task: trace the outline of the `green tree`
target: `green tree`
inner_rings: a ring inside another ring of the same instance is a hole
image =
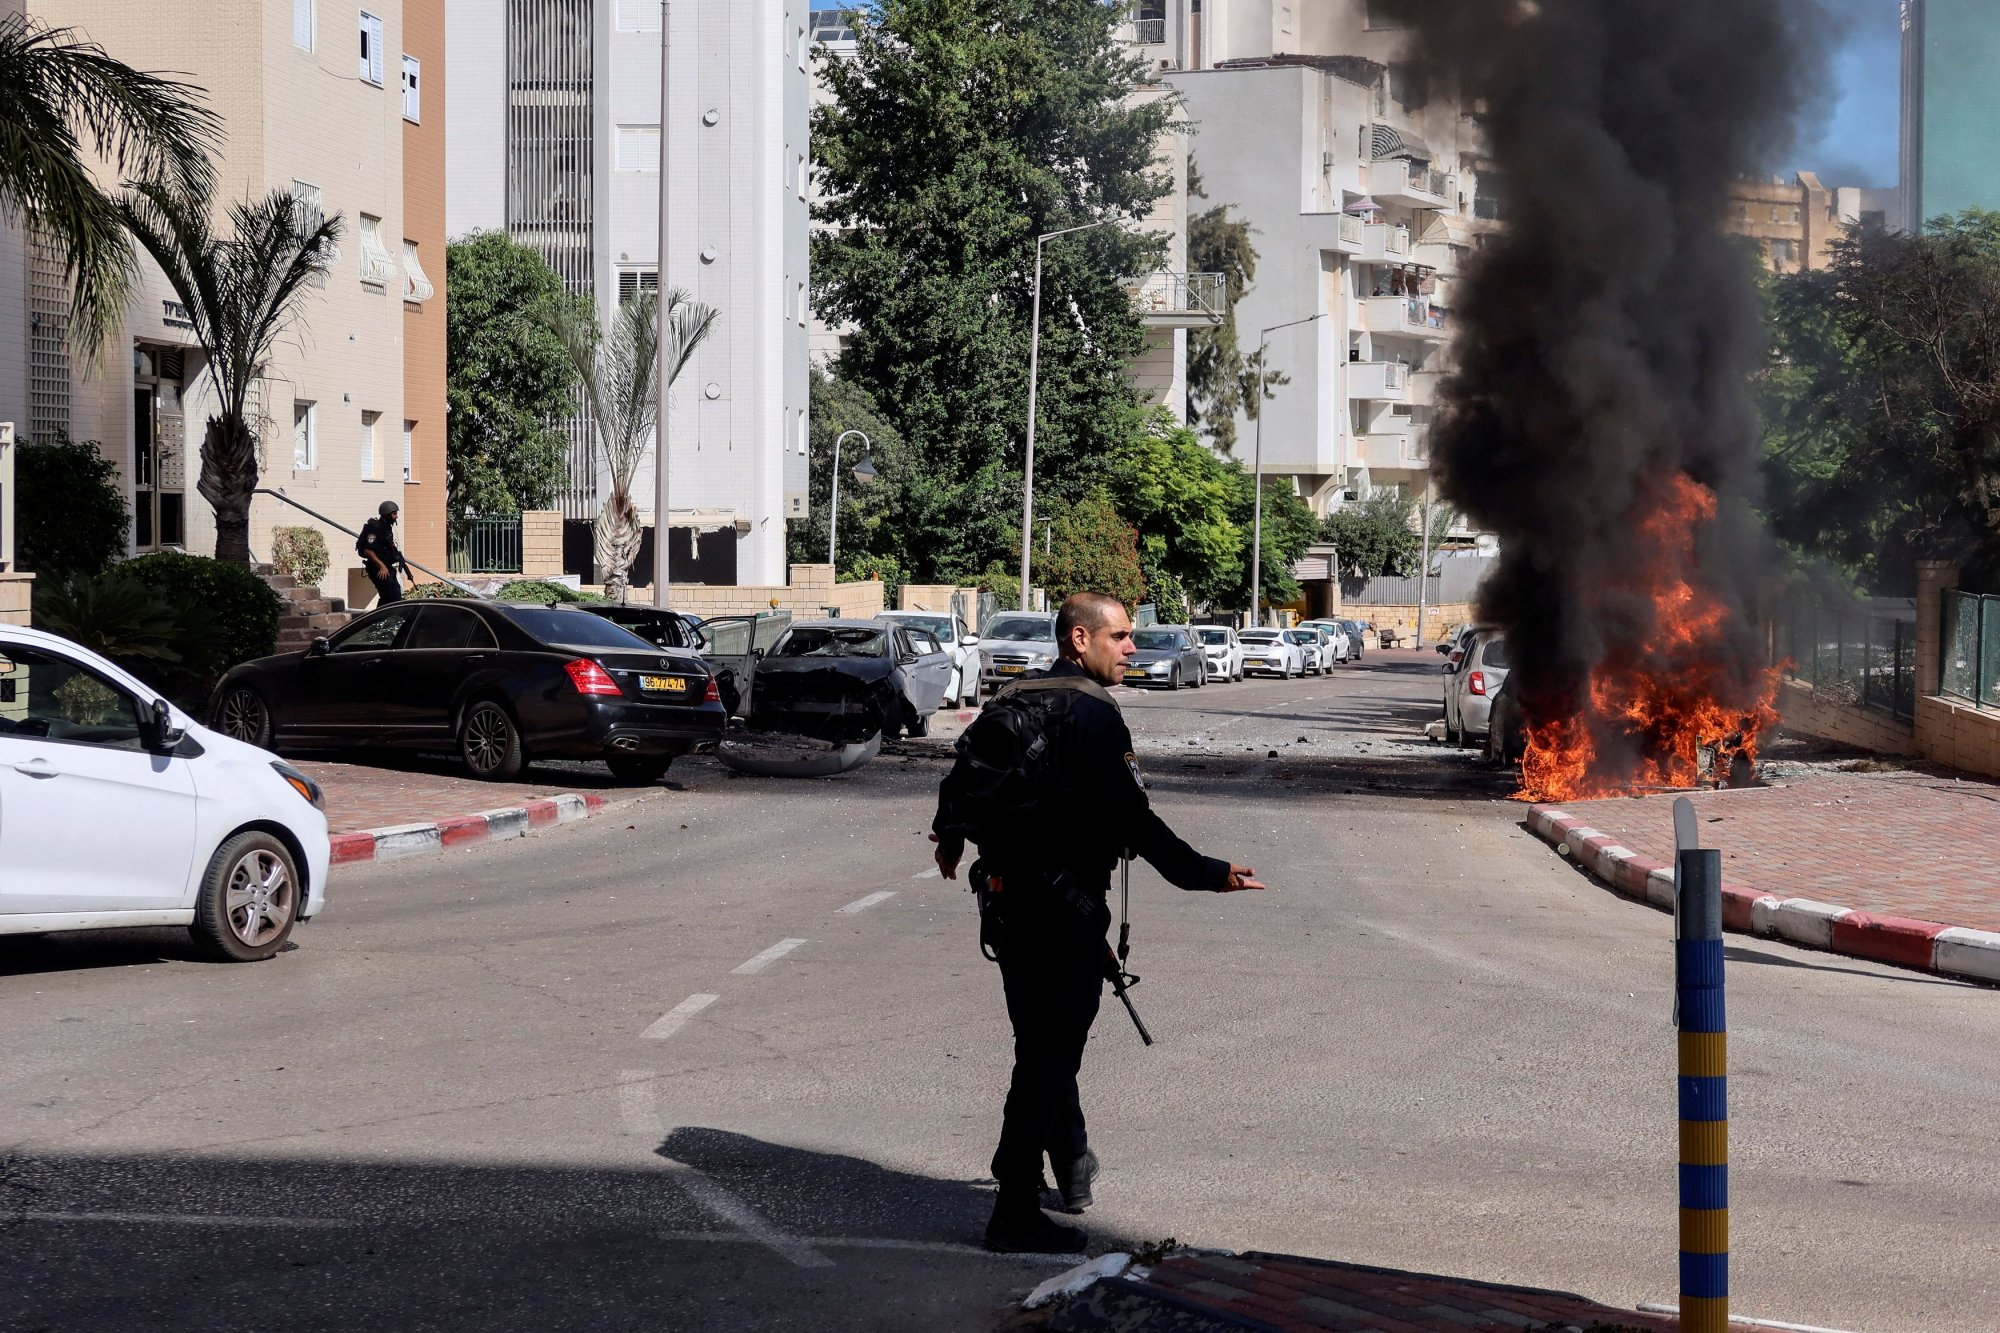
[[[835,373],[867,392],[911,447],[911,466],[896,505],[912,577],[951,582],[1003,559],[1018,539],[1036,236],[1063,228],[1143,215],[1171,186],[1157,167],[1157,143],[1173,112],[1171,99],[1133,99],[1147,73],[1114,36],[1120,8],[1094,0],[886,0],[855,13],[857,48],[852,58],[826,62],[821,73],[832,98],[814,113],[813,138],[824,195],[812,260],[820,308],[831,320],[853,324]],[[1050,242],[1045,250],[1036,476],[1037,497],[1078,502],[1088,493],[1136,395],[1125,366],[1147,343],[1124,282],[1158,266],[1163,239],[1106,226]]]
[[[658,362],[661,334],[659,299],[655,293],[642,293],[621,305],[609,335],[603,334],[589,305],[572,302],[553,303],[541,312],[546,327],[555,334],[570,359],[577,387],[588,410],[608,475],[607,494],[593,527],[594,556],[606,597],[622,601],[644,535],[641,517],[631,488],[639,466],[653,442],[658,403]],[[711,329],[719,312],[675,288],[668,298],[669,389]]]
[[[115,205],[126,227],[160,267],[185,309],[217,393],[216,406],[205,426],[197,491],[215,510],[217,560],[249,566],[249,511],[260,477],[257,438],[250,418],[249,397],[281,338],[292,328],[310,280],[325,273],[341,229],[340,217],[321,218],[286,190],[229,205],[230,236],[221,237],[212,232],[209,203],[166,183],[141,183]]]
[[[1265,350],[1242,351],[1235,308],[1254,281],[1258,256],[1251,239],[1254,230],[1248,220],[1231,218],[1228,203],[1194,214],[1188,222],[1187,252],[1190,271],[1222,273],[1225,277],[1227,309],[1221,325],[1191,331],[1187,342],[1188,424],[1200,427],[1216,450],[1232,453],[1237,441],[1237,416],[1240,411],[1254,421],[1272,390],[1289,382],[1287,374],[1266,369]],[[1197,167],[1190,158],[1187,187],[1190,198],[1207,198]]]
[[[448,492],[448,514],[454,523],[474,514],[507,514],[550,505],[563,485],[570,439],[560,423],[578,410],[574,364],[550,323],[566,310],[579,320],[591,313],[588,298],[566,292],[559,277],[534,250],[498,232],[480,232],[450,244],[447,251]]]
[[[1287,605],[1298,601],[1302,593],[1292,567],[1318,538],[1320,524],[1308,505],[1287,486],[1266,481],[1264,488],[1260,581],[1262,606]],[[1221,601],[1229,607],[1250,606],[1249,555],[1256,491],[1250,472],[1238,470],[1238,493],[1233,507],[1237,523],[1245,535],[1245,552],[1241,576]]]
[[[1413,576],[1421,557],[1421,535],[1411,524],[1407,504],[1391,493],[1386,493],[1390,504],[1382,503],[1379,496],[1361,504],[1337,509],[1322,520],[1319,539],[1336,547],[1342,580],[1388,576]]]
[[[1078,503],[1060,506],[1054,517],[1051,551],[1034,566],[1038,584],[1045,589],[1052,607],[1074,593],[1088,591],[1108,594],[1131,607],[1143,600],[1147,591],[1140,560],[1138,535],[1103,492],[1093,492]]]
[[[1113,453],[1106,471],[1107,489],[1118,511],[1136,527],[1146,580],[1158,597],[1179,594],[1197,604],[1221,601],[1246,585],[1250,533],[1237,522],[1243,483],[1241,465],[1204,447],[1190,430],[1176,423],[1162,410],[1142,417]]]
[[[855,561],[866,555],[891,560],[898,570],[907,570],[911,558],[904,525],[897,520],[900,499],[910,483],[908,450],[898,431],[882,416],[868,392],[815,368],[809,374],[809,505],[807,518],[787,524],[788,560],[795,564],[823,564],[828,558],[831,487],[836,439],[849,430],[860,430],[869,440],[868,454],[878,474],[874,482],[858,482],[852,471],[864,456],[861,441],[850,436],[842,447],[839,528],[840,565],[843,572],[856,568]]]
[[[130,516],[117,467],[104,456],[96,443],[74,442],[61,435],[53,440],[20,445],[16,460],[16,556],[21,566],[47,577],[72,574],[99,575],[125,554]]]
[[[69,332],[73,343],[89,357],[122,320],[135,269],[129,238],[118,205],[96,183],[91,158],[105,158],[118,176],[163,183],[192,198],[205,198],[214,181],[210,154],[221,143],[220,120],[199,104],[200,90],[185,82],[134,70],[74,34],[16,14],[0,18],[0,216],[29,225],[53,246],[62,259],[70,293]]]

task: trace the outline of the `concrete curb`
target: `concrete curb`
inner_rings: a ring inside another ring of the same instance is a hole
[[[1724,928],[1854,957],[2000,984],[2000,933],[1868,912],[1804,898],[1782,898],[1726,881],[1722,887]],[[1528,828],[1619,893],[1668,911],[1673,907],[1673,869],[1633,851],[1556,806],[1532,805],[1526,821]]]
[[[567,793],[521,805],[427,823],[400,825],[333,835],[330,840],[333,866],[438,852],[453,847],[526,836],[530,831],[582,819],[606,809],[608,800],[599,795]]]

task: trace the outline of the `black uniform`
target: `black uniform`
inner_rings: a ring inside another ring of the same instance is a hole
[[[357,553],[363,557],[364,568],[375,587],[381,604],[395,603],[403,598],[402,588],[396,572],[400,568],[406,568],[405,558],[395,543],[392,525],[380,516],[366,521],[356,545]],[[375,566],[367,557],[372,554],[389,570],[386,577],[377,573]]]
[[[1083,1050],[1102,995],[1106,966],[1110,873],[1127,850],[1151,863],[1168,881],[1185,890],[1222,891],[1228,887],[1229,862],[1202,856],[1171,831],[1153,811],[1141,785],[1131,735],[1116,705],[1078,689],[1071,697],[1049,754],[1053,790],[1032,827],[981,846],[978,870],[1002,878],[1004,904],[997,949],[1015,1048],[1015,1062],[992,1172],[1003,1191],[1038,1188],[1044,1152],[1059,1168],[1082,1157],[1088,1146],[1077,1081]],[[963,838],[955,831],[975,822],[964,809],[963,769],[955,769],[942,785],[935,828],[941,855],[951,860],[963,854]],[[1075,663],[1059,662],[1045,677],[1088,679]]]

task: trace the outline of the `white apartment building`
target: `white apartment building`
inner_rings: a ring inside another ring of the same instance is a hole
[[[1263,463],[1267,477],[1289,484],[1319,513],[1387,486],[1421,498],[1428,482],[1428,423],[1449,349],[1452,278],[1496,208],[1479,195],[1478,130],[1450,95],[1404,59],[1407,39],[1396,0],[1331,0],[1309,5],[1270,0],[1154,0],[1136,7],[1131,39],[1183,98],[1192,146],[1211,206],[1227,204],[1254,228],[1258,276],[1236,308],[1238,338],[1246,353],[1258,348],[1261,331],[1289,324],[1269,336],[1269,368],[1290,377],[1263,406]],[[1244,418],[1237,452],[1248,462],[1256,427]]]
[[[136,69],[174,71],[203,89],[225,132],[216,172],[217,212],[233,201],[287,189],[346,220],[338,259],[297,304],[297,317],[252,397],[263,458],[262,483],[355,528],[385,499],[442,510],[444,476],[421,476],[408,446],[420,424],[407,419],[403,392],[405,308],[434,299],[422,267],[428,261],[442,278],[443,255],[420,255],[404,226],[403,136],[406,117],[421,114],[401,53],[405,0],[26,0],[29,17],[77,32]],[[96,366],[83,365],[71,354],[61,260],[12,231],[0,241],[0,301],[16,300],[0,338],[0,408],[26,438],[93,440],[118,468],[132,509],[131,554],[170,549],[213,553],[214,514],[196,492],[202,435],[215,398],[183,308],[155,265],[143,258],[125,329],[112,333]],[[333,563],[322,586],[358,606],[373,600],[350,538],[267,496],[252,505],[251,551],[268,559],[274,525],[320,527]]]
[[[621,298],[660,285],[659,191],[663,139],[670,201],[667,282],[721,312],[713,331],[675,386],[668,422],[673,530],[695,545],[690,557],[676,549],[676,581],[781,585],[786,580],[785,522],[807,514],[807,380],[811,314],[808,269],[810,45],[807,0],[675,0],[670,12],[671,106],[661,113],[661,0],[447,0],[448,88],[447,228],[454,238],[476,229],[502,230],[541,251],[571,290],[591,296],[607,326]],[[603,495],[588,429],[578,426],[564,510],[573,525],[594,519]],[[650,521],[654,481],[650,468],[639,476],[636,498]]]

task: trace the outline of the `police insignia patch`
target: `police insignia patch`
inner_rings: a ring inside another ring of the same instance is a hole
[[[1147,784],[1139,765],[1135,753],[1129,752],[1125,755],[1125,761],[1135,781],[1141,788],[1145,788]]]

